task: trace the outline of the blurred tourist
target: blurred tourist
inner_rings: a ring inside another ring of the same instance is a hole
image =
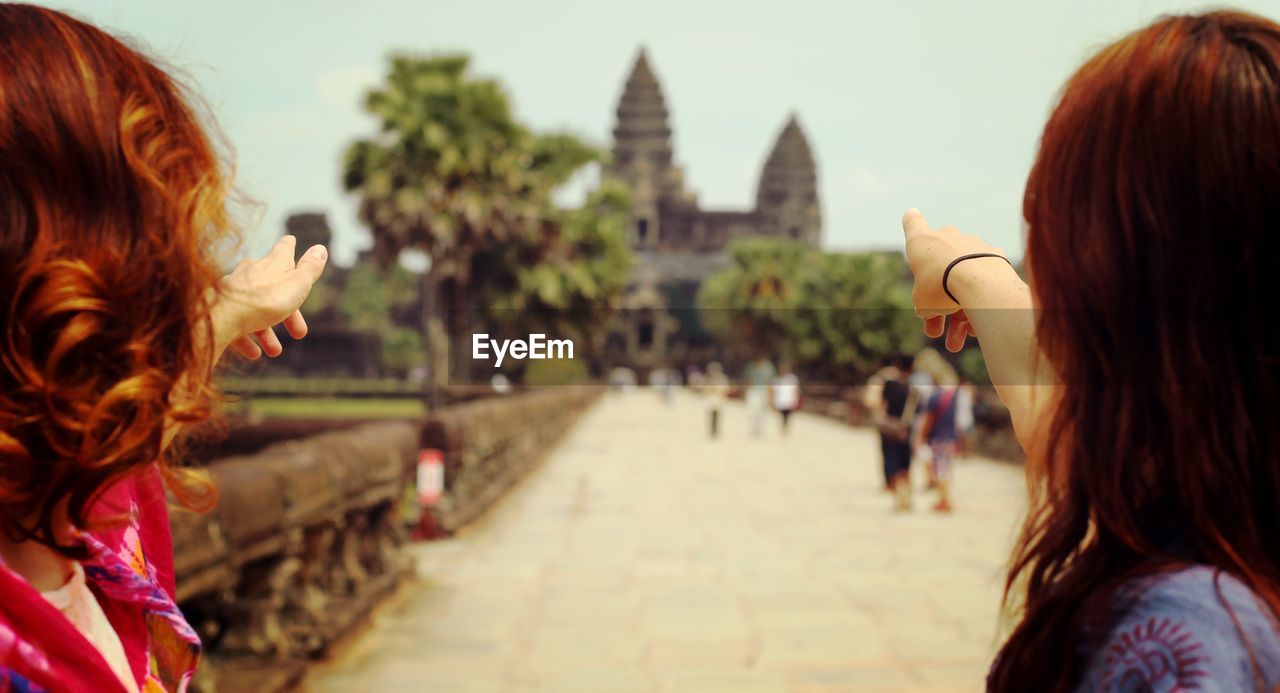
[[[773,380],[772,387],[773,408],[780,413],[781,421],[781,430],[784,435],[789,434],[789,423],[792,413],[799,407],[801,395],[799,381],[788,362],[784,361],[780,363],[780,374]]]
[[[674,406],[674,399],[675,389],[679,383],[679,374],[676,369],[668,367],[654,369],[650,376],[650,384],[654,386],[668,408]]]
[[[636,372],[630,368],[618,366],[611,369],[608,377],[608,381],[612,390],[616,392],[624,392],[629,391],[635,388],[637,383]]]
[[[776,372],[774,366],[767,358],[760,356],[755,359],[747,366],[744,376],[746,385],[745,402],[749,420],[749,428],[751,436],[757,438],[762,437],[766,411],[769,405],[769,391]]]
[[[711,439],[715,439],[719,436],[721,414],[730,391],[730,384],[721,364],[717,362],[712,362],[708,365],[704,380],[703,387],[707,401],[709,416],[709,431]]]
[[[927,403],[934,392],[938,377],[945,363],[940,354],[934,349],[927,347],[919,352],[913,361],[909,377],[909,383],[917,403]],[[929,463],[932,452],[927,445],[917,444],[921,439],[919,428],[923,423],[923,417],[916,416],[911,422],[912,427],[910,438],[911,457],[914,462],[919,462],[924,467],[927,481],[927,488],[932,489],[937,486],[933,474],[933,468]]]
[[[960,376],[960,382],[956,397],[956,425],[958,434],[957,457],[966,457],[970,454],[972,447],[972,438],[975,425],[976,386],[964,376]]]
[[[692,389],[700,389],[703,385],[705,381],[705,377],[702,371],[696,366],[690,366],[687,370],[685,377],[685,384]]]
[[[932,389],[932,393],[922,406],[918,418],[920,425],[916,427],[918,447],[928,447],[930,479],[940,498],[933,509],[939,512],[952,512],[951,491],[952,468],[959,441],[959,430],[957,426],[958,394],[960,389],[954,381],[944,381]]]
[[[911,433],[917,400],[909,381],[912,361],[908,358],[902,358],[887,364],[873,376],[868,388],[871,395],[867,403],[880,434],[885,486],[894,493],[894,508],[898,511],[909,511],[912,506],[912,492],[910,484],[911,450]]]

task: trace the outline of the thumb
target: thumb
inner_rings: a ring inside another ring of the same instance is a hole
[[[308,285],[312,284],[319,279],[327,263],[328,252],[324,245],[314,245],[306,251],[296,265],[296,270],[308,280]]]
[[[929,227],[927,221],[921,212],[918,209],[912,208],[906,211],[902,218],[902,223],[904,234],[909,240],[913,235],[929,231]]]

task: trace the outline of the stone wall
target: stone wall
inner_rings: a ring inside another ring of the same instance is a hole
[[[604,389],[599,386],[558,386],[475,401],[443,409],[429,417],[423,428],[422,447],[443,451],[445,465],[445,492],[441,501],[427,512],[423,526],[427,533],[449,534],[479,516],[543,459],[568,429]]]
[[[199,690],[241,690],[249,680],[258,691],[284,688],[301,669],[298,659],[318,655],[349,630],[412,569],[400,548],[408,538],[399,505],[412,478],[420,429],[416,423],[391,421],[354,425],[274,443],[254,452],[215,459],[207,466],[220,494],[216,508],[201,515],[175,508],[170,511],[179,607],[202,637],[208,654],[195,686]]]
[[[178,603],[205,643],[207,656],[196,681],[194,690],[288,690],[302,675],[305,659],[321,656],[413,571],[403,549],[415,517],[421,515],[440,534],[450,533],[481,514],[538,464],[603,388],[566,386],[470,401],[445,407],[419,421],[276,421],[233,429],[227,439],[205,445],[192,457],[205,461],[219,491],[218,507],[205,515],[171,509]],[[425,510],[412,507],[419,451],[424,447],[442,450],[446,466],[446,492],[440,503]]]

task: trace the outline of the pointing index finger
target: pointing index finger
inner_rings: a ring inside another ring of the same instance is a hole
[[[918,209],[912,208],[906,211],[902,218],[902,224],[905,236],[908,238],[919,233],[925,232],[929,230],[928,224],[921,212]]]

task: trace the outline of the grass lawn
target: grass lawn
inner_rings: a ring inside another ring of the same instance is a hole
[[[347,398],[325,397],[271,397],[257,396],[230,404],[231,410],[238,413],[247,413],[251,419],[294,418],[418,418],[424,416],[426,411],[421,400],[414,398]]]

